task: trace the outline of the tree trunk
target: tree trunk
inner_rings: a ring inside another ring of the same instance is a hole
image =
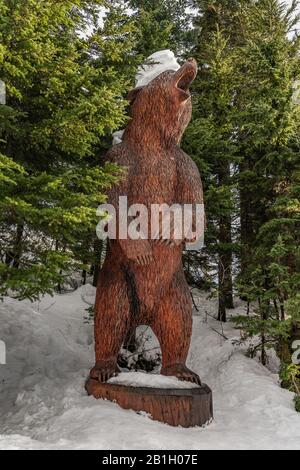
[[[93,267],[93,287],[97,287],[98,278],[101,267],[101,258],[103,247],[103,241],[98,239],[97,239],[94,244],[94,259],[95,259]]]
[[[55,251],[59,251],[59,242],[57,239],[55,242]],[[58,293],[60,293],[61,295],[62,289],[61,290],[61,285],[59,282],[57,285],[57,289]],[[61,271],[60,272],[61,274]]]
[[[12,267],[18,269],[20,263],[20,259],[22,254],[22,240],[24,229],[24,224],[22,223],[18,223],[17,226],[15,239],[14,244],[12,250],[11,250],[6,253],[5,260],[5,264],[8,266],[12,264]]]
[[[220,217],[219,224],[219,237],[218,258],[219,256],[218,265],[218,287],[219,297],[218,320],[221,321],[226,322],[226,308],[234,308],[233,301],[233,292],[232,269],[232,247],[231,224],[231,214],[225,214]],[[220,167],[218,176],[220,186],[228,184],[230,177],[230,166],[226,161],[225,164]]]
[[[217,316],[218,321],[225,322],[227,321],[226,307],[225,302],[224,296],[223,296],[221,291],[219,291],[218,310],[218,318]]]
[[[17,227],[16,235],[16,239],[14,249],[14,256],[13,267],[17,269],[19,268],[20,260],[22,253],[22,240],[24,229],[24,225],[23,223],[19,223]]]
[[[247,179],[241,179],[239,192],[240,198],[240,236],[241,242],[240,265],[240,273],[242,277],[247,271],[248,266],[251,259],[251,253],[254,240],[255,240],[254,227],[255,207],[253,207],[252,201],[255,201],[255,196],[251,188],[250,183]],[[249,171],[249,164],[246,160],[240,167],[240,173],[242,174],[245,172]]]

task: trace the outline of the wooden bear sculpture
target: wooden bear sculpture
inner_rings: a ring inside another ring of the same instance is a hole
[[[139,325],[149,325],[159,340],[162,353],[162,366],[161,373],[200,384],[200,378],[185,365],[190,344],[192,329],[192,306],[189,289],[184,274],[182,262],[182,253],[187,239],[175,239],[172,230],[169,240],[161,239],[121,239],[117,234],[116,239],[110,240],[106,258],[98,280],[95,309],[95,342],[96,362],[90,373],[90,377],[104,383],[119,371],[117,364],[117,356],[128,330]],[[108,202],[118,209],[119,196],[128,196],[128,206],[139,203],[149,208],[154,204],[203,204],[202,184],[198,170],[192,159],[180,149],[179,144],[184,131],[190,120],[192,107],[189,86],[196,77],[197,65],[195,59],[189,59],[178,71],[164,71],[146,86],[133,90],[128,98],[131,103],[131,119],[124,133],[122,143],[114,146],[108,153],[108,160],[127,168],[126,176],[110,192]]]

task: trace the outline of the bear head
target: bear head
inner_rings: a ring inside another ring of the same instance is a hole
[[[183,66],[177,71],[165,71],[155,78],[147,85],[133,90],[129,93],[128,98],[131,105],[130,112],[131,120],[125,131],[124,139],[135,140],[141,143],[154,143],[158,140],[161,145],[179,144],[182,136],[191,118],[192,108],[191,97],[189,88],[196,76],[197,72],[197,62],[192,58],[187,60]]]

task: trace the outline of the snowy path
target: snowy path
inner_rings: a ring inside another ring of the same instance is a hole
[[[293,395],[279,387],[277,376],[253,360],[246,358],[241,349],[214,332],[211,327],[220,330],[220,325],[211,318],[206,324],[204,315],[196,315],[194,319],[194,332],[189,364],[213,390],[215,420],[209,427],[188,429],[173,428],[132,412],[120,409],[117,405],[87,397],[83,387],[86,375],[93,361],[93,340],[92,325],[84,322],[86,304],[81,297],[92,299],[95,292],[89,285],[71,294],[44,298],[40,303],[20,302],[9,299],[0,304],[0,339],[7,343],[7,365],[0,365],[0,449],[248,449],[300,449],[300,415],[294,411],[292,401]],[[230,338],[237,337],[238,333],[228,324],[224,333]],[[213,312],[214,304],[203,299],[202,311],[207,310]]]

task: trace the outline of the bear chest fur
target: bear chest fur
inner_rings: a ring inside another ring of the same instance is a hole
[[[175,158],[168,155],[160,155],[152,157],[151,161],[144,159],[139,160],[138,164],[133,165],[130,170],[130,178],[129,199],[134,203],[141,203],[146,205],[153,204],[160,204],[165,203],[170,205],[175,202],[175,195],[177,176],[176,165]]]

